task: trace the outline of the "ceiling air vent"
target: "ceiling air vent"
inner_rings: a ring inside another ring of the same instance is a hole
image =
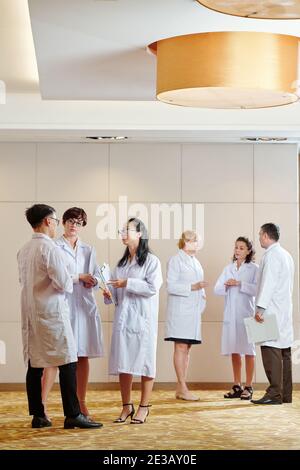
[[[125,136],[86,136],[86,139],[92,140],[115,141],[119,141],[126,140],[129,138]]]
[[[283,142],[288,140],[287,137],[244,137],[240,139],[243,141],[258,142]]]

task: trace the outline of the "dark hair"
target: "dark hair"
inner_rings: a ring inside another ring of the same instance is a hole
[[[253,242],[251,241],[246,237],[241,236],[236,239],[236,242],[244,242],[246,245],[249,252],[245,259],[245,263],[249,263],[255,259],[255,250],[253,246]],[[233,258],[233,262],[236,261],[236,258],[234,254]]]
[[[63,223],[64,225],[68,219],[76,219],[82,221],[82,225],[84,226],[87,225],[87,215],[85,211],[81,208],[76,207],[72,207],[65,211],[62,217]]]
[[[137,218],[133,217],[129,218],[126,224],[128,228],[129,223],[133,223],[135,227],[137,232],[141,232],[142,234],[141,239],[140,237],[139,243],[136,254],[137,262],[139,266],[143,266],[146,260],[149,253],[151,253],[148,244],[148,235],[147,230],[143,222]],[[118,261],[118,267],[125,266],[127,262],[130,255],[129,249],[127,246],[122,258]]]
[[[26,209],[25,213],[27,221],[28,221],[32,228],[35,228],[42,224],[43,219],[55,213],[55,209],[52,207],[48,205],[42,204],[35,204],[29,208]]]
[[[267,234],[269,238],[273,240],[278,241],[280,237],[280,228],[279,226],[274,224],[275,223],[266,223],[261,226],[261,228],[262,232]]]

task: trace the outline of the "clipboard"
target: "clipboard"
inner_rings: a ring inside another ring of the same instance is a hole
[[[107,283],[111,278],[111,271],[109,266],[107,263],[103,263],[103,265],[101,266],[99,266],[99,276],[103,285],[104,289],[109,290],[111,293],[111,299],[114,305],[117,305],[117,300],[114,295],[114,293],[111,287]]]
[[[274,341],[278,340],[280,335],[276,315],[274,314],[264,315],[264,316],[264,322],[260,323],[256,321],[254,317],[245,318],[244,322],[246,329],[249,344],[250,343],[260,343],[268,341]]]

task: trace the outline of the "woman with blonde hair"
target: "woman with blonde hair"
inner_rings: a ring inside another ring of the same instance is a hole
[[[198,234],[192,230],[188,230],[183,232],[178,244],[180,251],[169,260],[167,268],[167,283],[168,299],[166,329],[165,341],[174,341],[174,365],[177,377],[176,398],[192,401],[199,399],[189,391],[186,382],[190,351],[192,344],[201,344],[201,317],[206,305],[205,288],[207,284],[204,280],[204,276],[202,266],[195,256],[200,247],[199,238]]]

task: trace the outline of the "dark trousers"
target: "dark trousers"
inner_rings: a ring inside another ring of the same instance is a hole
[[[77,387],[76,378],[76,371],[77,363],[75,362],[59,366],[59,380],[62,400],[64,413],[65,417],[75,417],[80,414],[80,408],[76,392]],[[29,408],[29,414],[34,416],[43,417],[45,416],[43,403],[42,402],[42,388],[41,381],[44,368],[32,368],[29,360],[26,378],[26,386]]]
[[[276,400],[290,402],[292,401],[292,371],[291,348],[282,349],[266,346],[261,346],[261,352],[264,369],[270,384],[266,391],[266,395],[271,398]]]

